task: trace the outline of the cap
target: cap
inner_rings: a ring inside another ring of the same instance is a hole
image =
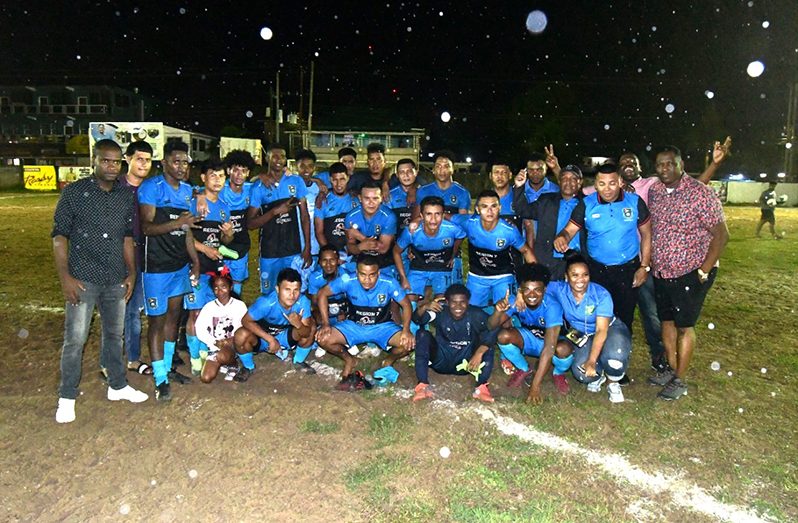
[[[564,172],[570,172],[576,175],[577,177],[582,178],[583,176],[581,169],[576,165],[572,164],[568,164],[563,168],[561,170],[561,174]]]

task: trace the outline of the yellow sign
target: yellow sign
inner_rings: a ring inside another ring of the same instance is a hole
[[[23,176],[25,189],[34,190],[57,190],[55,166],[24,166]]]

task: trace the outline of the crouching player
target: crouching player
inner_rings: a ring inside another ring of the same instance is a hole
[[[311,350],[315,333],[315,323],[311,316],[311,305],[309,299],[301,293],[301,276],[295,269],[285,268],[278,273],[276,290],[266,295],[259,297],[250,307],[242,320],[242,328],[235,334],[235,345],[245,352],[264,351],[286,360],[289,356],[289,351],[295,349],[293,364],[297,370],[310,374],[316,373],[305,361]],[[246,377],[254,370],[254,366],[249,369],[242,369]]]
[[[209,383],[215,379],[221,366],[230,366],[236,364],[236,346],[234,342],[235,333],[242,325],[242,320],[247,312],[247,306],[240,300],[232,296],[233,280],[228,268],[224,268],[210,277],[210,283],[215,299],[205,304],[199,313],[195,323],[196,334],[198,339],[208,347],[208,355],[202,367],[200,378],[203,383]],[[245,369],[254,369],[254,365],[252,352],[241,348],[242,352],[238,355]],[[237,381],[246,381],[250,372],[240,372],[233,378]]]
[[[370,387],[360,371],[353,371],[357,360],[348,351],[348,347],[359,344],[372,342],[390,354],[383,362],[382,367],[392,366],[394,362],[408,354],[414,348],[415,340],[410,330],[412,311],[410,300],[395,279],[380,276],[379,259],[375,256],[361,253],[356,262],[356,277],[343,275],[321,288],[317,295],[318,309],[321,321],[316,340],[321,348],[343,360],[344,366],[339,390],[354,391]],[[348,319],[331,326],[328,301],[331,295],[345,295],[349,303]],[[391,320],[391,300],[401,305],[402,327]]]
[[[562,384],[557,383],[559,391],[568,390],[564,375],[569,369],[577,380],[587,384],[587,391],[599,392],[602,384],[609,379],[608,391],[609,399],[612,403],[624,402],[624,397],[619,382],[625,374],[631,351],[631,336],[625,324],[614,317],[612,300],[608,291],[599,285],[590,281],[590,274],[586,260],[580,254],[566,258],[566,281],[552,282],[548,287],[552,310],[551,319],[547,316],[547,326],[543,349],[527,400],[536,404],[541,403],[540,386],[543,376],[547,373],[550,361],[554,365],[555,383],[560,375]],[[565,331],[564,338],[558,340],[562,326]]]
[[[524,264],[517,270],[517,282],[519,286],[519,294],[523,302],[523,306],[515,305],[511,306],[509,302],[509,289],[505,298],[496,303],[494,311],[489,320],[489,325],[491,329],[506,325],[497,334],[498,345],[503,357],[510,361],[515,368],[508,382],[508,387],[519,387],[527,377],[532,374],[525,356],[539,357],[543,349],[545,329],[548,322],[560,319],[551,315],[560,313],[559,309],[551,307],[552,298],[546,295],[546,289],[550,279],[550,272],[546,266],[539,264]],[[515,328],[510,321],[514,316],[521,325]],[[559,384],[555,377],[555,384]]]
[[[489,328],[487,314],[482,310],[469,304],[471,293],[463,284],[454,284],[444,291],[445,305],[439,297],[420,303],[413,318],[420,326],[434,321],[435,335],[422,328],[416,334],[416,347],[415,370],[418,384],[415,388],[414,402],[425,399],[432,398],[433,394],[429,387],[428,373],[430,367],[440,374],[454,374],[463,375],[478,371],[476,385],[472,397],[484,402],[495,401],[488,388],[488,382],[493,368],[494,354],[493,346],[496,341],[496,331]],[[467,368],[462,367],[463,360],[467,360]]]

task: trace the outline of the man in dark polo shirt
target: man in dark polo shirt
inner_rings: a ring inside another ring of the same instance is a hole
[[[122,150],[113,140],[99,140],[94,147],[94,175],[73,183],[65,188],[56,208],[52,234],[55,263],[65,300],[65,328],[61,359],[61,378],[56,420],[59,424],[75,421],[75,406],[81,374],[83,349],[88,337],[94,306],[98,307],[102,324],[101,357],[107,366],[109,386],[106,397],[112,401],[126,400],[136,403],[147,401],[148,395],[129,386],[126,381],[122,342],[124,323],[125,304],[132,294],[136,278],[136,267],[133,238],[134,195],[116,182],[121,168]]]

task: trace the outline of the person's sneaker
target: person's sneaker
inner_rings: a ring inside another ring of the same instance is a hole
[[[192,379],[187,376],[182,374],[175,370],[171,370],[168,374],[168,379],[175,382],[179,383],[182,385],[186,384],[191,383]]]
[[[472,398],[476,399],[480,401],[488,403],[492,403],[495,401],[490,392],[486,383],[474,388],[474,392],[472,394]]]
[[[107,391],[107,399],[111,401],[116,401],[125,400],[134,403],[140,403],[146,401],[149,397],[147,394],[134,388],[127,384],[124,388],[118,390],[109,387]]]
[[[631,383],[631,379],[629,378],[628,374],[624,374],[624,375],[617,383],[622,386],[627,386]]]
[[[553,379],[554,383],[557,390],[561,395],[566,395],[570,392],[570,387],[566,378],[565,374],[554,374]]]
[[[413,402],[421,401],[427,399],[431,399],[435,396],[430,389],[430,385],[425,383],[420,383],[416,385],[414,390],[415,394],[412,399]]]
[[[510,360],[506,359],[501,359],[500,363],[503,371],[506,375],[510,376],[515,372],[516,368]]]
[[[664,387],[676,376],[672,369],[667,365],[663,370],[658,372],[653,376],[649,377],[647,381],[650,385]]]
[[[296,371],[304,373],[304,374],[313,375],[317,374],[317,371],[310,365],[306,362],[301,362],[299,363],[294,363],[293,366]]]
[[[687,394],[687,386],[678,377],[674,376],[672,380],[658,393],[657,397],[669,401],[677,400],[682,396]]]
[[[71,423],[76,419],[75,412],[75,399],[59,398],[57,410],[55,418],[58,423]]]
[[[242,383],[247,381],[251,375],[255,372],[255,369],[249,369],[242,366],[234,376],[233,379],[234,381]]]
[[[354,390],[357,391],[364,390],[369,390],[373,388],[373,384],[368,380],[366,378],[364,374],[360,371],[356,371],[352,374],[355,376],[354,385]]]
[[[520,369],[516,369],[513,373],[508,381],[507,385],[509,388],[513,388],[520,387],[527,377],[533,375],[533,371],[531,370],[524,371]]]
[[[158,401],[170,401],[172,398],[170,385],[168,381],[165,381],[155,387],[155,399]]]
[[[624,396],[619,382],[612,382],[608,384],[607,389],[609,397],[609,401],[613,403],[619,403],[624,402]]]
[[[592,393],[596,393],[600,392],[602,386],[606,380],[606,376],[602,374],[598,379],[594,381],[587,384],[587,391]]]

